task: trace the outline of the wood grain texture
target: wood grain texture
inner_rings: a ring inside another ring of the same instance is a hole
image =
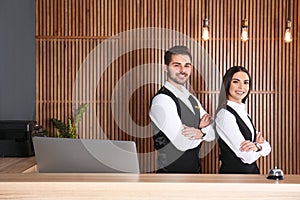
[[[19,157],[21,158],[10,157],[0,158],[0,173],[21,173],[30,168],[36,165],[36,161],[34,156],[30,157]],[[1,175],[2,177],[2,174]]]
[[[165,79],[162,67],[156,67],[163,64],[163,53],[166,48],[179,43],[191,46],[193,55],[198,64],[192,75],[189,88],[193,90],[205,109],[214,116],[218,100],[218,94],[221,83],[221,78],[227,69],[234,65],[242,65],[249,69],[253,79],[253,91],[246,106],[256,126],[271,144],[272,150],[270,155],[258,161],[262,174],[267,174],[269,169],[278,166],[287,174],[300,174],[300,137],[298,133],[300,129],[300,86],[300,70],[299,66],[300,48],[299,36],[300,4],[298,0],[291,0],[292,6],[291,13],[293,25],[293,42],[288,44],[283,42],[287,8],[287,0],[281,1],[268,0],[264,1],[242,1],[232,0],[226,1],[214,0],[208,1],[205,9],[205,0],[188,0],[184,1],[170,0],[105,0],[101,1],[91,0],[36,0],[36,120],[48,129],[53,136],[55,132],[50,122],[53,117],[66,120],[81,103],[88,103],[94,112],[86,112],[84,123],[80,124],[79,133],[82,138],[131,140],[137,143],[142,171],[149,172],[155,170],[156,158],[151,138],[150,121],[148,114],[151,97],[153,96]],[[184,40],[173,33],[167,36],[163,32],[156,35],[149,32],[142,35],[129,34],[123,46],[118,46],[118,35],[127,31],[150,27],[163,28],[186,35],[192,40],[197,42],[199,46],[193,46],[190,41]],[[203,160],[203,173],[218,173],[218,146],[209,146],[203,149],[213,149]],[[128,92],[137,87],[132,93],[121,97],[117,95],[116,98],[129,100],[125,107],[121,102],[111,98],[116,86],[127,75],[130,80],[123,90]],[[110,39],[113,48],[105,56],[95,57],[86,63],[86,58],[100,45]],[[204,16],[208,15],[211,38],[209,41],[201,41],[201,27]],[[249,21],[249,42],[240,42],[241,22],[245,17]],[[133,49],[138,46],[151,46],[151,44],[162,47],[162,49],[149,48],[139,49],[124,53],[111,62],[110,56],[115,56],[124,49]],[[79,72],[83,64],[100,66],[104,62],[110,63],[106,70],[102,71],[97,67],[91,67],[83,74]],[[112,111],[113,107],[117,109],[116,113],[130,113],[118,123]],[[86,86],[73,91],[78,76],[83,80],[79,83]],[[147,70],[139,71],[134,69],[144,65]],[[91,124],[100,124],[90,131]],[[89,87],[96,85],[95,91],[91,91]],[[146,85],[139,86],[140,82]],[[122,129],[119,123],[123,124]]]
[[[0,178],[0,192],[2,198],[17,199],[87,199],[97,199],[101,198],[106,199],[197,199],[201,198],[208,199],[278,199],[286,198],[291,199],[299,199],[300,191],[300,180],[299,175],[287,175],[285,180],[281,181],[267,180],[263,175],[206,175],[170,174],[166,175],[160,174],[145,174],[141,175],[123,174],[3,174]]]

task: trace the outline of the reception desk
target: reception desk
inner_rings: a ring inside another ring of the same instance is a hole
[[[131,199],[176,199],[180,200],[191,199],[270,199],[300,199],[300,175],[286,175],[284,180],[279,181],[266,179],[266,177],[261,175],[232,175],[210,174],[143,174],[139,175],[135,174],[62,174],[22,173],[8,173],[6,174],[0,174],[0,199]]]

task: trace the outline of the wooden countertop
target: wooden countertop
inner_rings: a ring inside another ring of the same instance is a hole
[[[181,199],[254,199],[300,199],[300,175],[285,175],[285,179],[278,181],[266,179],[264,175],[232,175],[210,174],[134,174],[63,174],[51,173],[47,174],[39,173],[8,173],[4,174],[0,174],[0,198],[25,199]]]
[[[65,182],[127,182],[150,183],[158,183],[156,182],[165,183],[245,183],[249,184],[252,183],[259,184],[257,183],[266,184],[300,184],[300,175],[285,175],[283,180],[271,180],[267,179],[265,175],[247,175],[231,174],[233,175],[225,174],[133,174],[119,173],[121,174],[99,173],[27,173],[23,174],[15,173],[6,173],[0,175],[0,182]]]
[[[37,173],[34,156],[25,158],[0,158],[0,199],[99,199],[164,199],[180,200],[195,199],[279,199],[300,199],[300,175],[285,175],[285,179],[279,181],[266,179],[265,175],[233,175],[211,174],[112,174],[88,173]]]

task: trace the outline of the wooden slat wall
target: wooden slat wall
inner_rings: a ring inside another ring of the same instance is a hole
[[[298,0],[291,0],[292,6],[291,12],[293,25],[293,43],[286,44],[283,40],[287,10],[287,0],[277,1],[268,0],[262,1],[252,0],[248,1],[232,0],[211,0],[207,1],[211,39],[205,42],[201,40],[201,27],[205,14],[205,0],[105,0],[101,1],[91,0],[36,0],[36,120],[51,131],[51,136],[55,134],[49,119],[55,117],[65,121],[81,103],[89,103],[89,109],[80,127],[79,134],[82,138],[129,140],[137,142],[142,172],[154,171],[156,156],[151,138],[150,121],[148,115],[150,100],[165,79],[162,68],[156,67],[163,63],[163,50],[175,44],[185,44],[192,48],[197,65],[191,78],[190,86],[202,103],[204,108],[213,115],[217,105],[222,76],[228,67],[235,65],[242,65],[248,68],[253,78],[253,91],[248,102],[248,110],[258,128],[271,143],[272,151],[270,155],[258,161],[262,174],[267,174],[270,168],[278,166],[287,174],[300,174],[300,137],[298,133],[300,113],[300,71],[299,67],[300,47],[299,36],[300,4]],[[121,97],[116,94],[116,98],[128,100],[129,117],[120,119],[127,128],[125,130],[118,125],[112,112],[112,105],[119,114],[127,111],[121,103],[111,98],[116,86],[127,74],[129,79],[123,89],[129,92],[132,88],[138,87],[130,96],[124,92]],[[210,152],[203,160],[203,173],[218,173],[218,146],[213,144],[203,146],[203,149]],[[115,43],[105,57],[90,56],[96,48],[111,38]],[[121,32],[149,27],[149,32],[137,36],[129,33],[126,44],[118,47]],[[241,21],[245,16],[249,22],[249,41],[245,43],[240,41]],[[110,56],[115,56],[124,48],[135,50],[116,57],[102,74],[102,62],[109,62]],[[153,35],[150,27],[165,28],[172,31],[161,32],[157,35]],[[152,48],[135,49],[139,42]],[[99,66],[89,68],[83,73],[78,70],[85,66]],[[190,40],[179,38],[180,34],[186,35]],[[197,42],[200,46],[194,46],[192,41]],[[74,84],[79,80],[79,88]],[[139,132],[132,134],[126,130]],[[153,48],[152,42],[159,48]],[[138,86],[142,82],[147,84]]]

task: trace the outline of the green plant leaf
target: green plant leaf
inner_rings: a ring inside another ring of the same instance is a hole
[[[64,138],[77,138],[77,136],[78,136],[76,132],[77,132],[78,125],[82,119],[84,113],[88,105],[87,103],[83,103],[76,112],[75,118],[74,122],[69,116],[68,121],[68,123],[67,124],[55,118],[52,118],[51,121],[53,125],[56,129],[56,133],[57,137]]]

